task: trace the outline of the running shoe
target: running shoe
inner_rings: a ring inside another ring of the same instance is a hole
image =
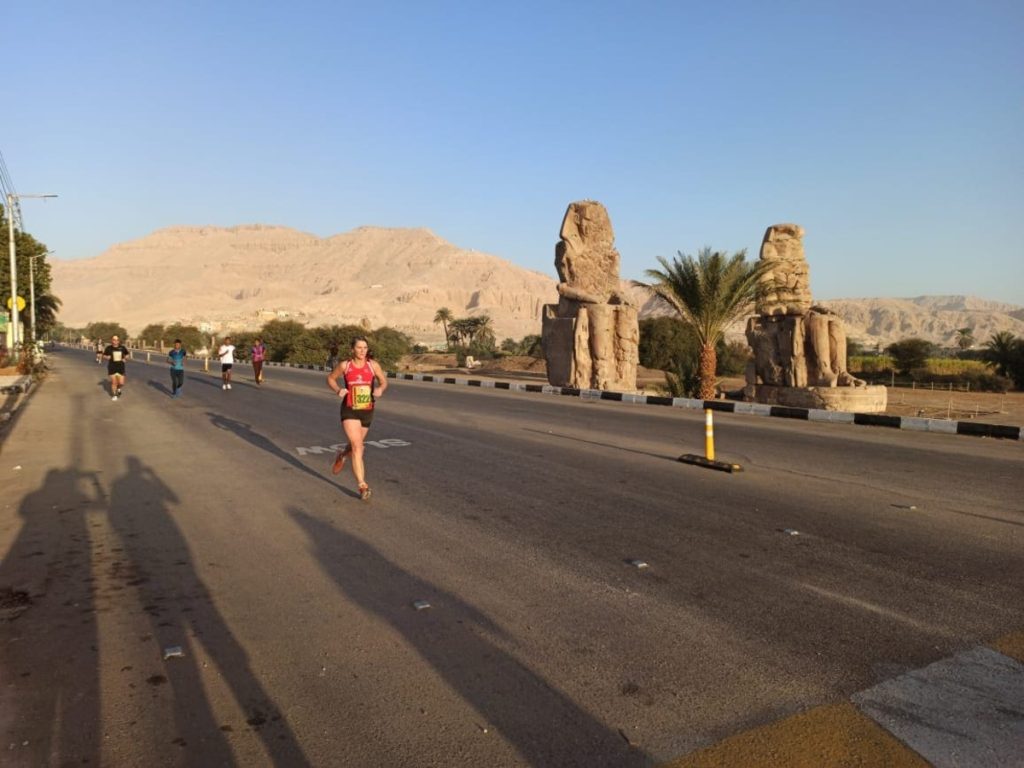
[[[226,384],[222,384],[222,390],[227,390],[227,386]]]
[[[346,447],[338,451],[334,460],[331,470],[332,474],[336,475],[340,473],[344,467],[347,459],[351,452],[351,446],[346,446]]]
[[[363,484],[359,488],[360,499],[367,502],[370,498],[372,492],[368,485]]]
[[[113,401],[117,401],[118,400],[118,396],[116,394],[111,397],[112,402]]]

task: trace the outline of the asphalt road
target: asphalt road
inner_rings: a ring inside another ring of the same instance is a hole
[[[394,380],[379,404],[366,455],[373,500],[360,502],[351,473],[331,477],[329,445],[341,442],[336,402],[319,373],[271,368],[261,389],[243,365],[229,393],[213,375],[190,370],[182,398],[170,400],[165,367],[129,361],[125,397],[112,403],[91,353],[63,350],[53,355],[55,370],[6,430],[0,463],[0,754],[4,765],[631,766],[665,762],[744,729],[831,701],[1024,626],[1024,446],[1017,442],[717,414],[718,457],[744,466],[734,476],[678,463],[678,454],[703,450],[703,413]],[[181,646],[182,658],[161,658],[170,646]]]

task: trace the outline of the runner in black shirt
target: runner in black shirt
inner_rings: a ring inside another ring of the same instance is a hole
[[[103,358],[108,360],[108,372],[111,384],[111,399],[116,402],[121,395],[125,379],[125,360],[132,356],[127,347],[122,345],[118,336],[114,335],[111,340],[111,344],[106,347],[103,352]]]

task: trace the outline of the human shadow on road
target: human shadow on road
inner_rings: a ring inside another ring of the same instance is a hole
[[[333,482],[309,467],[264,436],[253,430],[250,424],[233,419],[222,414],[208,411],[206,414],[214,426],[231,432],[256,447],[267,452],[299,470],[328,484],[333,488],[351,496],[358,498],[358,494]]]
[[[0,739],[4,765],[29,766],[99,764],[102,733],[96,607],[88,513],[98,502],[88,489],[97,485],[95,475],[72,468],[49,469],[41,486],[23,499],[18,512],[23,523],[11,548],[0,556]]]
[[[153,654],[158,661],[164,648],[181,646],[185,656],[164,662],[163,674],[149,679],[169,682],[178,743],[187,753],[187,765],[236,765],[225,731],[243,730],[242,724],[219,724],[208,699],[196,651],[201,648],[219,673],[220,679],[247,716],[246,723],[254,729],[274,766],[305,766],[309,764],[288,723],[250,665],[248,656],[215,606],[211,594],[195,569],[189,545],[172,517],[169,506],[179,499],[152,469],[133,456],[127,456],[125,472],[111,486],[109,521],[121,540],[128,567],[122,568],[115,574],[134,587],[149,624],[154,643]],[[167,748],[171,748],[173,734],[167,733]]]
[[[288,512],[309,537],[310,546],[325,573],[332,578],[345,596],[395,629],[482,718],[517,749],[526,764],[536,766],[638,766],[650,764],[647,754],[628,745],[622,736],[602,723],[489,638],[503,635],[488,617],[453,593],[447,592],[401,568],[367,542],[293,506]],[[414,610],[412,601],[425,598],[434,606],[429,613]]]
[[[153,379],[149,379],[147,383],[149,387],[150,387],[163,394],[170,396],[172,393],[170,388],[163,384]]]

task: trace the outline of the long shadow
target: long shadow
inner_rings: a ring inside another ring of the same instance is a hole
[[[165,395],[170,396],[172,393],[170,388],[163,384],[153,379],[149,379],[147,383],[148,386]]]
[[[524,431],[575,442],[597,446],[622,452],[626,452],[654,458],[667,460],[675,462],[678,461],[678,456],[672,456],[627,448],[608,442],[595,441],[546,430],[542,430],[530,428],[523,428]]]
[[[276,445],[270,440],[252,429],[250,424],[233,419],[219,413],[207,412],[211,424],[221,429],[232,432],[250,444],[269,453],[293,467],[311,476],[328,484],[333,488],[358,499],[358,494],[331,481],[306,465],[293,456]]]
[[[611,730],[486,636],[500,634],[486,616],[454,595],[402,569],[364,541],[294,507],[288,512],[309,537],[311,551],[316,555],[324,572],[336,582],[341,593],[394,628],[481,717],[516,748],[526,764],[536,766],[640,766],[650,764],[649,755],[628,745],[620,733]],[[413,600],[426,597],[433,606],[432,613],[419,612],[410,607]]]
[[[211,595],[195,569],[188,543],[172,518],[168,505],[178,501],[174,493],[153,470],[134,456],[128,456],[125,471],[111,486],[109,519],[120,540],[129,565],[117,572],[127,583],[137,589],[159,651],[170,646],[181,646],[186,655],[166,661],[166,677],[172,691],[177,743],[187,751],[187,765],[236,765],[224,731],[236,728],[218,723],[208,700],[194,648],[200,645],[247,716],[246,722],[257,733],[274,766],[305,766],[310,765],[286,720],[260,682],[244,650],[213,603]]]
[[[86,515],[101,503],[88,489],[99,486],[95,475],[71,467],[49,469],[41,486],[24,498],[17,511],[23,523],[9,551],[0,554],[0,738],[6,758],[19,765],[99,765],[102,734],[95,590],[92,573],[92,548]],[[80,441],[72,433],[71,461],[81,462]]]

